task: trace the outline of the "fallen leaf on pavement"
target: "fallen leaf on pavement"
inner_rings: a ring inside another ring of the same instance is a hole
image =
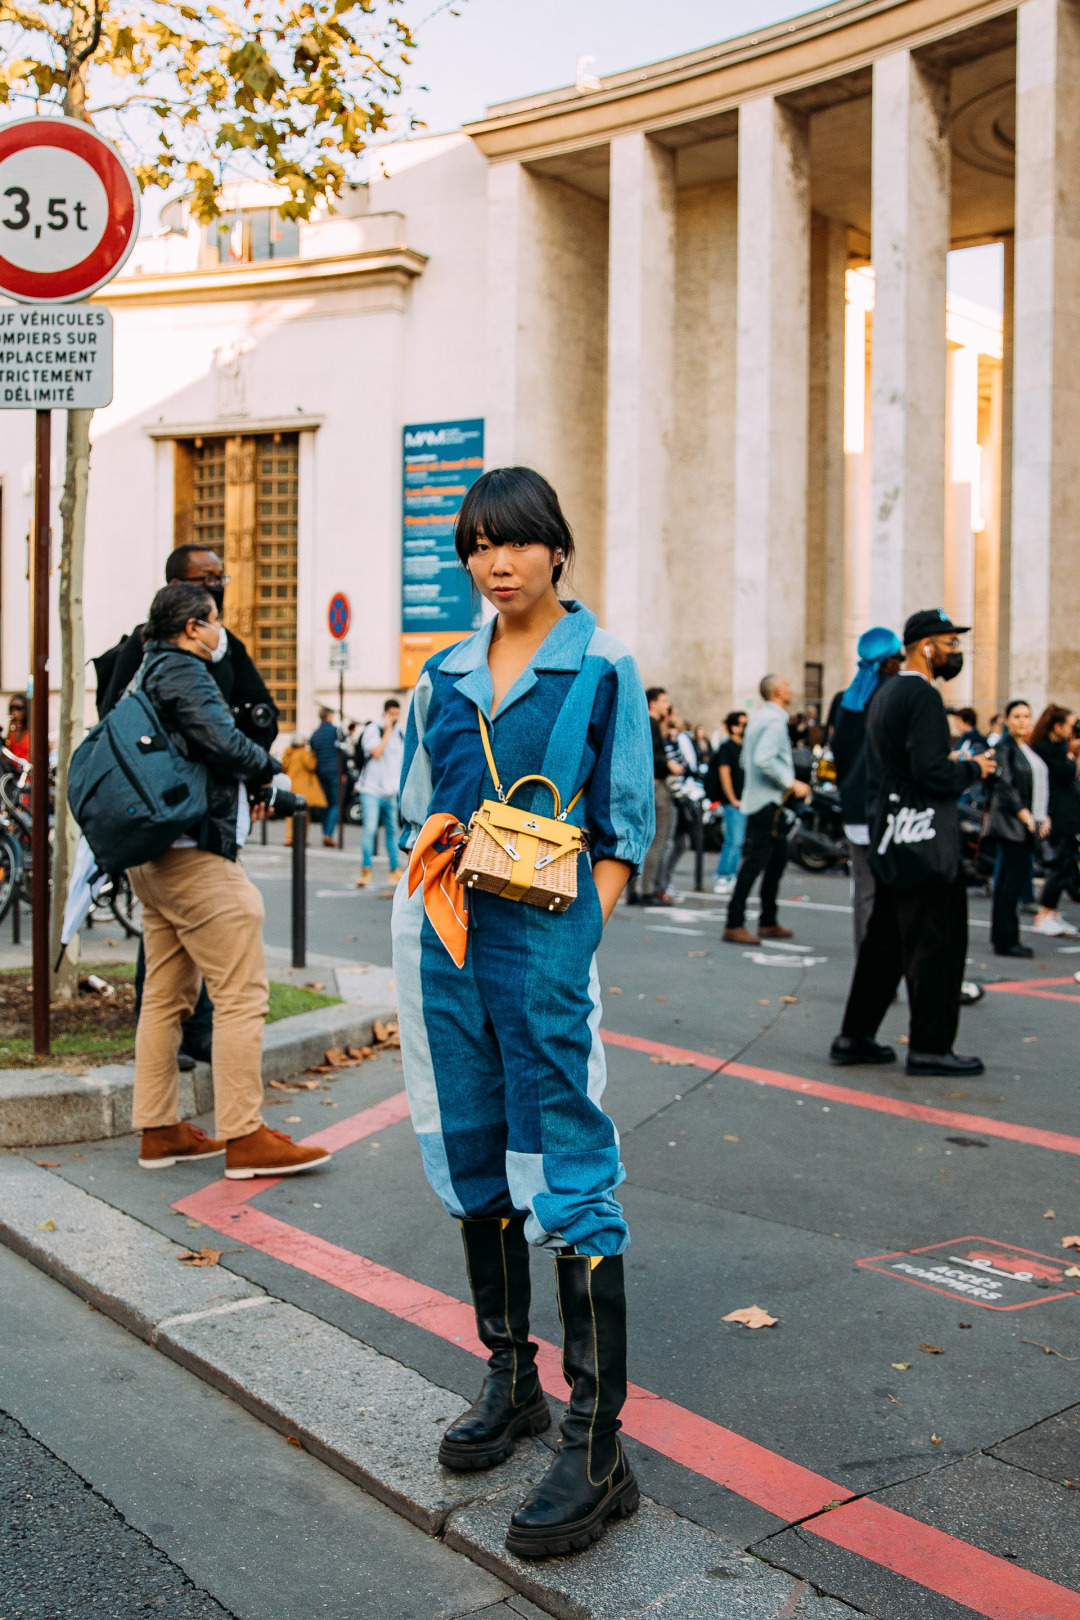
[[[891,1365],[894,1369],[903,1371],[910,1370],[911,1362],[903,1362],[901,1363],[892,1363]]]
[[[798,998],[794,996],[789,996],[785,995],[780,997],[780,1003],[793,1005],[798,1004]]]
[[[44,1168],[56,1168],[60,1167],[58,1162],[50,1161],[36,1161],[37,1165]]]
[[[205,1267],[216,1266],[223,1254],[244,1252],[243,1249],[237,1248],[218,1250],[204,1246],[198,1253],[187,1253],[179,1257],[180,1263],[195,1267]]]
[[[314,981],[307,981],[305,987],[314,991],[323,991],[326,987],[324,982]]]
[[[723,1140],[738,1143],[742,1140],[736,1135],[728,1134],[724,1134]]]
[[[325,1051],[325,1063],[333,1067],[341,1067],[350,1066],[350,1060],[342,1048],[332,1047]]]
[[[652,1055],[650,1061],[655,1065],[663,1065],[677,1067],[696,1067],[697,1065],[691,1060],[676,1059],[671,1057]]]
[[[287,1116],[285,1122],[288,1123],[301,1123],[301,1116]]]
[[[190,1229],[202,1229],[204,1225],[201,1221],[191,1218],[186,1218],[186,1226]]]
[[[1056,1218],[1056,1213],[1053,1209],[1049,1209],[1044,1212],[1043,1219],[1052,1219]]]
[[[1073,1265],[1065,1269],[1064,1276],[1067,1278],[1080,1278],[1080,1266]]]
[[[922,1342],[917,1347],[919,1351],[931,1354],[945,1354],[944,1349],[927,1342]]]
[[[622,991],[621,987],[610,986],[607,993],[612,994],[621,994]]]
[[[708,957],[709,953],[710,952],[702,950],[703,951],[692,951],[688,952],[688,957],[704,958]]]
[[[385,1023],[376,1019],[373,1023],[373,1031],[377,1042],[382,1046],[400,1046],[399,1027],[396,1022]]]
[[[37,1224],[38,1229],[44,1231],[53,1232],[56,1230],[55,1223],[51,1218]]]
[[[758,999],[757,1004],[761,1006],[767,1006],[771,1005],[771,1001],[768,999]]]
[[[941,1437],[937,1436],[936,1434],[932,1434],[930,1438],[932,1444],[936,1445],[940,1445],[942,1442]]]
[[[730,1312],[722,1318],[723,1321],[741,1323],[751,1330],[775,1325],[778,1319],[772,1316],[757,1304],[750,1307]]]
[[[1075,1361],[1079,1358],[1067,1356],[1053,1348],[1038,1341],[1034,1341],[1029,1339],[1022,1339],[1021,1342],[1032,1345],[1041,1349],[1048,1355],[1053,1355],[1067,1361]]]
[[[1062,1238],[1061,1243],[1062,1247],[1069,1248],[1071,1247],[1080,1249],[1080,1235],[1071,1235]]]
[[[666,1002],[667,998],[666,995],[659,995],[655,998],[657,1002]]]
[[[300,1440],[297,1437],[289,1435],[286,1442],[298,1448],[302,1448]]]

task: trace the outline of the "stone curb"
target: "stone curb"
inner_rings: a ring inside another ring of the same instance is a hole
[[[852,1620],[848,1605],[812,1593],[801,1580],[762,1563],[703,1527],[644,1497],[635,1518],[612,1527],[599,1543],[573,1558],[521,1562],[503,1545],[508,1516],[551,1457],[539,1440],[520,1444],[510,1462],[489,1474],[455,1475],[436,1462],[437,1436],[467,1404],[462,1399],[309,1312],[275,1298],[222,1267],[195,1269],[177,1264],[183,1246],[16,1154],[0,1157],[0,1241],[429,1533],[436,1534],[557,1620],[826,1620]]]
[[[134,1064],[106,1065],[80,1075],[46,1070],[0,1069],[0,1147],[23,1147],[100,1140],[130,1133]],[[280,1020],[264,1028],[262,1070],[264,1085],[273,1080],[284,1080],[321,1061],[328,1046],[367,1045],[373,1040],[373,1022],[395,1016],[393,1004],[377,1007],[348,1001]],[[180,1115],[186,1119],[211,1111],[214,1103],[210,1065],[197,1064],[194,1070],[180,1076]]]

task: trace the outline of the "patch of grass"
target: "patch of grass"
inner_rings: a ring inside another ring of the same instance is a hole
[[[269,1006],[267,1022],[272,1023],[284,1018],[312,1011],[327,1006],[339,1004],[342,998],[291,985],[271,981],[270,985]]]

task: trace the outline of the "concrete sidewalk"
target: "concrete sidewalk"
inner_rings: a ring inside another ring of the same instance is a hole
[[[694,1522],[646,1498],[634,1520],[613,1527],[600,1543],[578,1557],[531,1562],[514,1559],[502,1545],[509,1514],[550,1458],[539,1440],[520,1445],[512,1461],[489,1474],[454,1475],[435,1462],[438,1435],[465,1407],[464,1399],[320,1318],[279,1299],[221,1266],[197,1268],[178,1265],[183,1246],[13,1152],[0,1158],[0,1240],[167,1356],[184,1366],[421,1528],[482,1566],[545,1612],[565,1620],[626,1620],[646,1614],[656,1620],[841,1620],[855,1611],[766,1564]]]
[[[100,1140],[131,1132],[134,1063],[104,1065],[79,1074],[47,1069],[0,1069],[0,1147],[41,1146]],[[363,1046],[373,1042],[373,1022],[395,1017],[393,985],[388,969],[352,964],[346,969],[323,968],[329,986],[342,996],[341,1003],[267,1024],[263,1038],[262,1072],[264,1085],[291,1077],[321,1061],[328,1047]],[[194,1070],[180,1075],[180,1117],[188,1119],[213,1110],[213,1089],[210,1065],[198,1063]],[[277,981],[304,984],[311,981],[312,969],[275,971]]]

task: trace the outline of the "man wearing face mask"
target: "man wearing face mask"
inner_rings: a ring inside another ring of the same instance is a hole
[[[904,662],[898,677],[881,684],[867,711],[866,738],[867,801],[876,883],[874,906],[858,956],[841,1031],[829,1050],[832,1063],[846,1065],[895,1062],[894,1047],[876,1041],[877,1031],[903,977],[907,985],[910,1019],[907,1073],[970,1077],[984,1072],[981,1058],[959,1056],[952,1050],[958,1024],[967,941],[967,893],[960,865],[955,803],[962,793],[995,770],[992,753],[963,760],[951,757],[952,742],[943,701],[932,682],[953,679],[964,665],[958,639],[968,627],[956,627],[942,609],[913,613],[904,628]],[[890,838],[880,839],[883,807],[900,802],[907,788],[929,807],[922,818],[935,829],[922,840],[900,837],[907,859],[926,853],[926,878],[902,886],[884,879],[881,858]]]
[[[209,670],[224,698],[237,715],[238,725],[264,748],[270,749],[277,734],[278,711],[242,640],[228,629],[221,645],[212,655]],[[142,624],[128,637],[94,661],[98,676],[98,715],[103,719],[127,688],[143,659]],[[165,583],[181,580],[204,585],[214,600],[219,616],[222,612],[227,581],[220,558],[204,546],[188,544],[175,548],[166,561]],[[268,726],[252,728],[244,718],[260,705],[266,705],[273,719]]]
[[[207,667],[226,703],[233,709],[242,730],[267,751],[271,748],[277,733],[278,711],[242,640],[227,629],[210,655]],[[94,660],[98,681],[98,717],[103,719],[124,694],[141,665],[144,656],[143,625],[138,625],[129,636]],[[173,549],[164,567],[166,584],[180,580],[204,586],[221,615],[227,581],[219,556],[202,545],[188,544]],[[192,1014],[183,1024],[179,1061],[186,1071],[197,1061],[210,1062],[213,1008],[204,984]],[[140,1012],[144,972],[144,957],[141,942],[136,971],[136,1018]],[[259,705],[265,705],[271,717],[270,724],[258,728],[243,723]]]

